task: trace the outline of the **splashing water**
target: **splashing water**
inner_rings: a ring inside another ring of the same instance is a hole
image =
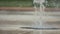
[[[36,19],[35,24],[36,26],[34,27],[39,28],[43,28],[43,22],[44,18],[43,20],[44,12],[44,10],[45,8],[43,4],[45,1],[46,0],[34,0],[33,4],[34,2],[35,14],[35,18],[36,16],[35,21]]]
[[[35,11],[35,15],[36,19],[35,23],[37,25],[33,28],[43,28],[43,22],[44,10],[45,8],[43,4],[45,1],[46,0],[34,0],[35,6],[34,4]],[[39,33],[42,34],[42,31]],[[37,18],[37,16],[38,16],[38,17]]]
[[[45,8],[44,3],[48,2],[46,1],[48,0],[34,0],[33,4],[34,3],[35,12],[34,16],[36,17],[35,20],[34,24],[35,23],[34,29],[35,28],[56,28],[54,26],[46,24],[46,22],[48,18],[49,20],[50,18],[50,16],[45,13]],[[46,20],[46,16],[47,18]]]

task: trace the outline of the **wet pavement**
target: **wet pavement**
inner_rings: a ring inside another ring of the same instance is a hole
[[[39,18],[37,17],[35,17],[34,12],[35,11],[28,11],[30,12],[26,11],[2,11],[4,10],[0,11],[0,25],[3,26],[3,24],[5,28],[5,25],[10,25],[8,26],[13,25],[15,25],[20,26],[18,25],[22,26],[20,25],[25,26],[33,26],[37,25],[35,22],[35,18]],[[60,28],[60,23],[59,25],[60,21],[60,15],[59,17],[60,13],[60,12],[46,12],[46,14],[47,16],[42,17],[46,19],[43,20],[47,21],[43,24],[44,26],[43,27],[49,28],[48,27],[50,28],[54,27],[52,28]],[[40,26],[39,27],[40,29]],[[42,27],[43,26],[41,26],[41,27]],[[46,27],[46,26],[47,26],[47,27]]]

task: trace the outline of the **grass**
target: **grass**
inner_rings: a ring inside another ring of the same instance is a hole
[[[0,1],[0,7],[32,7],[33,5],[32,1]]]

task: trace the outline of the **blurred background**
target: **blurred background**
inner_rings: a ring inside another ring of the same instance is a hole
[[[38,8],[41,5],[37,3],[33,3],[33,0],[0,0],[0,23],[2,27],[3,25],[6,26],[6,25],[9,25],[10,26],[10,25],[17,25],[17,26],[22,25],[22,26],[32,26],[37,24],[34,24],[34,19],[35,17],[34,17],[34,14],[35,14],[35,9],[34,9],[34,5],[36,5]],[[53,1],[52,0],[45,0],[45,2],[43,4],[45,6],[45,10],[44,10],[46,15],[49,15],[46,17],[46,19],[48,23],[47,24],[49,25],[50,24],[53,26],[53,24],[54,24],[54,27],[58,28],[59,27],[60,28],[58,25],[58,24],[60,25],[59,23],[60,23],[60,18],[59,17],[60,17],[60,2],[59,2],[60,0],[53,0]],[[50,22],[52,22],[50,23]],[[52,24],[52,23],[54,23]],[[57,25],[55,26],[55,25]]]
[[[24,30],[19,28],[22,27],[28,27],[35,26],[36,25],[35,20],[35,18],[36,16],[34,16],[35,12],[34,5],[37,5],[35,6],[40,7],[40,4],[36,3],[33,4],[33,0],[0,0],[0,34],[42,34],[40,32],[42,31],[40,30],[39,32],[35,30],[33,30],[33,32],[30,30]],[[46,15],[48,16],[44,17],[45,19],[46,17],[46,23],[44,23],[44,26],[48,26],[54,28],[60,28],[60,0],[44,0],[46,1],[42,4],[45,6],[45,10],[44,10]],[[53,30],[48,30],[44,31],[43,29],[42,33],[43,31],[43,34],[60,34],[60,30],[55,30],[51,29]],[[38,18],[39,17],[37,17],[37,18]]]
[[[33,7],[33,5],[34,7],[33,0],[0,0],[0,7]],[[60,0],[52,0],[54,1],[50,0],[44,0],[47,1],[43,4],[49,8],[58,7],[60,7]]]
[[[32,26],[36,24],[33,24],[34,23],[34,19],[35,17],[34,17],[34,14],[35,14],[35,9],[34,9],[34,5],[36,5],[38,8],[41,5],[37,3],[33,3],[33,0],[0,0],[0,23],[2,27],[2,25],[22,25],[22,26],[24,25],[27,26],[28,25],[28,26]],[[52,0],[45,0],[45,2],[43,4],[45,6],[45,10],[44,9],[46,15],[48,15],[48,17],[46,17],[47,21],[48,22],[47,24],[52,24],[53,25],[54,24],[54,28],[56,24],[56,27],[59,27],[58,24],[60,25],[59,23],[60,23],[60,18],[59,18],[60,17],[60,0],[54,0],[52,1]],[[57,24],[55,22],[59,22]],[[51,22],[51,23],[48,23]],[[53,24],[52,23],[53,23]]]
[[[33,5],[33,0],[0,0],[0,7],[32,7]]]

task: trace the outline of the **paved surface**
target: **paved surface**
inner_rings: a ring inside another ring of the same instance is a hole
[[[28,31],[26,30],[21,29],[20,27],[22,26],[23,27],[27,27],[25,26],[29,27],[33,26],[31,27],[35,26],[34,27],[37,25],[40,26],[36,23],[35,22],[35,18],[38,18],[34,16],[34,12],[25,12],[13,11],[0,11],[0,33],[2,34],[29,34],[27,33],[32,34],[38,34],[36,33],[41,34],[40,32],[42,31],[38,30],[40,31],[34,30],[30,31],[28,28]],[[49,27],[53,28],[52,27],[56,28],[60,28],[60,12],[49,12],[47,13],[46,11],[46,15],[47,14],[49,15],[47,16],[42,17],[46,19],[43,19],[47,22],[43,23],[44,27],[47,27],[45,26]],[[60,34],[60,30],[46,30],[42,32],[44,33],[42,34]],[[17,30],[17,31],[16,32],[16,30]],[[32,31],[33,31],[33,32],[32,33]],[[7,32],[8,32],[9,33],[7,33]],[[22,32],[23,33],[21,33],[21,32]]]
[[[34,16],[34,12],[31,11],[27,12],[27,11],[24,12],[24,11],[0,11],[0,25],[25,25],[25,26],[33,26],[33,25],[36,25],[36,23],[34,23],[35,22],[35,18],[39,18]],[[56,28],[59,27],[60,28],[58,25],[60,25],[59,22],[60,21],[60,12],[46,12],[46,14],[47,16],[42,17],[45,18],[44,20],[46,21],[46,24],[48,24],[48,25],[52,25],[53,27],[56,27]],[[47,25],[44,25],[47,26]],[[47,22],[48,22],[48,23]],[[56,23],[57,22],[57,23]],[[45,24],[45,23],[44,23]],[[53,25],[54,25],[54,26]],[[55,26],[56,25],[56,26]]]
[[[0,30],[0,34],[60,34],[60,30],[38,30],[40,31],[34,30],[29,30],[31,31],[27,30]]]

